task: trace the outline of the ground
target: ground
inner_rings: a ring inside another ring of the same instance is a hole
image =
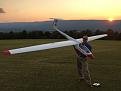
[[[80,82],[78,81],[79,76],[77,72],[76,63],[76,58],[75,53],[72,46],[70,47],[66,47],[36,52],[22,54],[11,56],[7,56],[7,57],[0,54],[0,90],[3,91],[121,91],[121,41],[95,40],[97,41],[90,42],[94,48],[93,51],[95,58],[94,60],[90,60],[88,61],[89,65],[89,67],[93,83],[94,82],[100,82],[102,86],[103,87],[95,88],[90,88],[86,85],[84,81]],[[62,41],[60,40],[55,40],[41,39],[35,40],[29,39],[31,40],[0,40],[0,51],[2,51],[7,48],[12,49],[10,48],[14,48],[26,46],[39,44],[52,42],[57,41]]]

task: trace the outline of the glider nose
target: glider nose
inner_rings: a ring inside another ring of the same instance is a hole
[[[6,56],[10,55],[10,54],[9,50],[4,50],[2,54]]]
[[[94,59],[94,58],[93,54],[88,54],[87,57],[93,59]]]

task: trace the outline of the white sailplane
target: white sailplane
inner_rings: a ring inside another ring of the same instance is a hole
[[[54,20],[53,23],[53,28],[57,31],[62,35],[66,37],[68,40],[66,41],[57,42],[45,44],[31,46],[27,47],[19,48],[15,49],[5,50],[3,52],[4,55],[11,55],[23,53],[30,52],[39,51],[49,49],[62,47],[66,46],[70,46],[75,45],[75,46],[79,51],[85,55],[90,58],[94,57],[93,56],[92,52],[85,46],[83,45],[80,46],[82,47],[77,46],[83,42],[83,39],[82,38],[78,39],[75,39],[71,37],[65,33],[58,29],[57,25],[58,19],[52,18],[50,18]],[[99,35],[88,37],[88,41],[92,41],[100,38],[105,37],[108,35],[106,34],[101,34],[103,35]]]

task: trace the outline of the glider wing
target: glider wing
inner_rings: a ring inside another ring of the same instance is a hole
[[[38,45],[27,47],[20,48],[8,50],[3,51],[4,54],[6,55],[10,54],[9,55],[22,53],[29,52],[37,51],[49,49],[62,47],[67,46],[76,45],[77,43],[73,41],[69,40],[68,41],[64,41],[51,43],[46,44]],[[89,37],[88,40],[90,41],[101,38],[107,36],[106,34],[102,34],[104,35],[100,35]],[[75,39],[79,42],[83,41],[82,40],[82,38],[78,39]]]

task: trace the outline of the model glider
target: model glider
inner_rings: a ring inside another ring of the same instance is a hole
[[[82,38],[78,39],[75,39],[73,38],[61,31],[57,28],[57,24],[58,20],[56,19],[54,19],[53,26],[53,28],[57,31],[62,35],[66,37],[68,40],[66,41],[57,42],[45,44],[38,45],[26,47],[14,49],[8,50],[3,51],[3,54],[6,55],[20,54],[21,53],[31,52],[43,50],[49,49],[62,47],[66,46],[70,46],[74,45],[78,50],[88,57],[92,56],[93,54],[91,52],[86,46],[82,45],[81,48],[77,45],[81,44],[83,42]],[[99,35],[88,37],[88,41],[92,41],[103,37],[107,36],[107,34],[101,34],[103,35]]]

